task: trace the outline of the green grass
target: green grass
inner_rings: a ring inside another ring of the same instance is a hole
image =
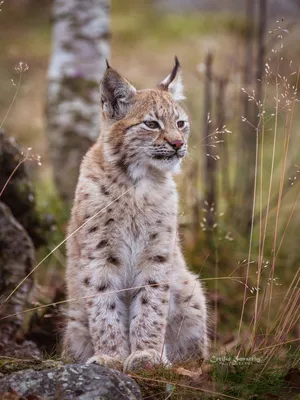
[[[38,251],[38,259],[40,260],[47,256],[56,245],[65,239],[67,222],[69,217],[70,210],[63,202],[58,195],[51,177],[46,175],[43,180],[39,180],[36,185],[36,198],[39,214],[48,215],[50,219],[54,218],[53,228],[48,235],[48,245],[43,247]],[[56,252],[43,263],[43,266],[36,271],[36,278],[41,284],[46,284],[47,280],[46,270],[49,271],[54,270],[58,272],[63,279],[66,261],[65,256],[65,247],[63,244]]]
[[[285,369],[270,369],[260,374],[260,368],[254,366],[222,365],[214,368],[213,374],[214,378],[218,383],[222,393],[242,399],[261,399],[273,396],[280,396],[279,399],[292,399],[294,395],[289,391],[293,388],[285,381],[286,371]]]
[[[235,354],[227,355],[213,358],[209,364],[196,366],[194,362],[192,365],[187,364],[170,368],[156,367],[155,369],[139,371],[131,375],[136,380],[140,386],[145,400],[154,398],[160,400],[165,400],[169,394],[171,400],[217,399],[230,398],[242,400],[252,400],[273,399],[288,400],[299,399],[299,389],[295,380],[289,376],[293,372],[296,376],[296,370],[289,369],[289,374],[286,366],[279,366],[264,368],[264,362],[263,358],[255,357],[241,357],[237,358]],[[187,373],[192,374],[187,377]],[[184,366],[184,370],[180,370]]]
[[[133,10],[129,9],[126,13],[116,11],[112,20],[112,29],[114,37],[114,41],[120,41],[123,45],[133,46],[138,47],[141,43],[145,42],[153,47],[160,46],[167,46],[171,43],[175,43],[182,40],[196,36],[229,34],[243,36],[245,32],[245,21],[243,18],[224,13],[224,14],[201,13],[185,14],[165,14],[156,12],[152,9],[146,10]]]

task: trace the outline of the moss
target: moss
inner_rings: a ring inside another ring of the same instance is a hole
[[[65,204],[59,196],[57,192],[51,176],[46,175],[36,183],[36,193],[37,209],[40,214],[47,214],[49,219],[52,221],[52,228],[48,231],[47,238],[47,245],[39,249],[37,256],[37,260],[40,260],[47,256],[52,249],[65,238],[66,225],[69,217],[70,210],[67,204]],[[61,246],[55,253],[54,257],[48,257],[37,271],[35,275],[39,283],[45,283],[45,279],[47,279],[46,271],[53,269],[60,273],[64,270],[65,264],[65,247]]]
[[[174,400],[184,399],[195,400],[204,398],[202,393],[204,393],[198,385],[189,378],[176,372],[176,367],[170,368],[166,368],[162,366],[156,366],[158,367],[148,370],[142,370],[130,376],[139,384],[144,399],[153,398],[160,400],[166,399],[169,395]]]
[[[293,387],[286,379],[287,372],[286,368],[276,368],[271,366],[265,370],[263,370],[264,364],[252,365],[234,365],[231,363],[226,364],[219,364],[215,365],[212,374],[219,386],[222,393],[227,395],[240,397],[247,399],[262,399],[273,398],[273,396],[279,396],[274,398],[290,400],[297,398]]]
[[[52,369],[57,368],[64,364],[62,362],[53,360],[45,360],[31,359],[33,360],[27,359],[17,359],[5,357],[0,356],[0,374],[10,374],[14,372],[30,369],[38,371],[48,369]]]

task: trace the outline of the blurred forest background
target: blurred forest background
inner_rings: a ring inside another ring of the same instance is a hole
[[[82,32],[78,22],[78,33],[68,41],[66,30],[59,31],[57,16],[70,18],[71,3],[64,9],[64,0],[10,0],[1,4],[0,23],[0,122],[7,136],[16,138],[24,153],[1,180],[4,185],[16,165],[24,158],[34,205],[38,228],[21,220],[34,243],[36,252],[31,268],[39,264],[34,273],[34,285],[24,307],[29,309],[64,300],[64,286],[65,250],[62,244],[48,257],[49,253],[64,240],[80,159],[98,135],[98,82],[104,70],[105,58],[139,88],[153,87],[167,74],[176,54],[181,62],[186,98],[185,107],[190,117],[192,128],[188,156],[185,160],[182,173],[176,178],[180,194],[180,235],[185,255],[191,268],[200,274],[207,288],[212,318],[211,335],[214,351],[221,353],[242,345],[255,350],[275,345],[281,358],[287,356],[288,350],[279,344],[288,342],[293,366],[299,358],[300,312],[299,272],[300,260],[299,176],[300,118],[297,87],[299,78],[300,44],[300,2],[296,0],[219,1],[197,0],[117,0],[112,2],[91,0],[82,3],[73,16],[76,26],[76,12],[85,12],[85,6],[100,10],[87,18],[92,24],[85,34],[98,43],[94,54],[82,52],[79,46]],[[59,344],[62,322],[57,307],[51,306],[25,313],[21,338],[35,342],[42,351],[52,354]],[[9,206],[18,220],[18,207],[9,195],[10,180],[0,199]],[[69,51],[75,36],[78,55],[68,60],[58,51]],[[91,58],[97,71],[82,59]],[[27,275],[29,269],[11,288],[11,290]],[[72,71],[68,72],[68,62],[74,63]],[[9,294],[4,289],[1,294],[6,298]],[[101,28],[95,29],[98,17]],[[72,110],[67,123],[65,117]]]

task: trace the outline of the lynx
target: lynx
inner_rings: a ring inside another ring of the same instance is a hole
[[[187,143],[189,132],[189,120],[178,102],[183,99],[180,66],[176,57],[173,71],[154,89],[138,90],[114,69],[108,66],[100,85],[101,101],[101,133],[99,138],[83,159],[69,226],[70,238],[67,242],[67,270],[66,277],[69,305],[64,343],[65,350],[76,359],[90,363],[96,362],[109,367],[122,368],[126,371],[160,363],[168,364],[194,357],[206,357],[208,349],[206,300],[201,284],[187,268],[181,251],[177,231],[178,196],[172,175],[179,170],[181,162],[187,151]]]

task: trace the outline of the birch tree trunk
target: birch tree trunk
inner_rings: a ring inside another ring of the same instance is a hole
[[[99,134],[99,113],[100,107],[99,84],[106,67],[106,60],[109,56],[109,22],[110,0],[54,0],[53,21],[53,47],[48,76],[47,115],[47,129],[51,159],[53,164],[54,176],[58,191],[64,200],[68,201],[72,200],[78,176],[81,159],[87,150],[96,139]]]

